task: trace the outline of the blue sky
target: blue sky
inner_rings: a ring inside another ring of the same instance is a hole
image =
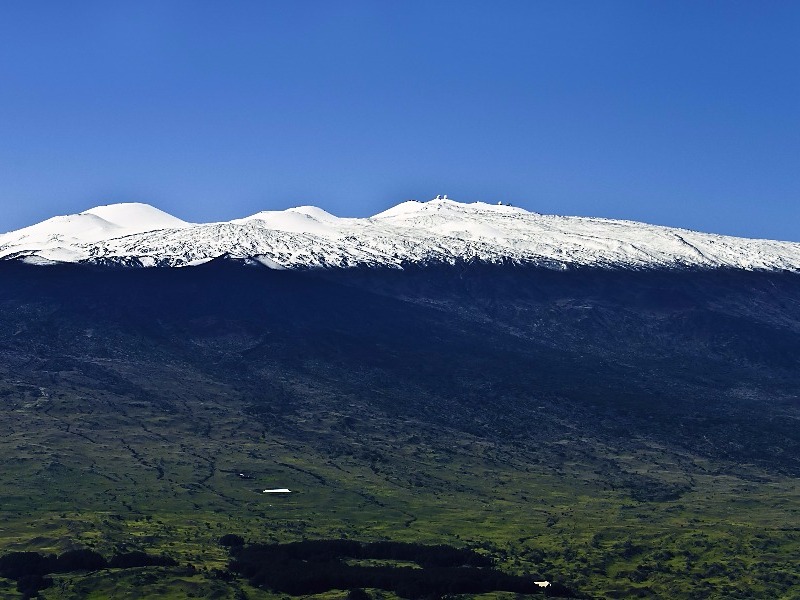
[[[0,232],[118,200],[148,202],[189,221],[225,220],[265,210],[312,203],[341,216],[368,216],[408,198],[424,200],[443,193],[462,201],[503,201],[541,212],[623,218],[729,234],[800,240],[800,3],[760,1],[543,2],[525,1],[218,1],[54,2],[5,0],[0,13]]]

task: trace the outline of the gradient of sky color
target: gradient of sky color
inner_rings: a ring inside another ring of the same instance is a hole
[[[3,1],[0,12],[0,232],[114,201],[143,201],[190,221],[227,220],[265,210],[312,203],[341,216],[368,216],[409,198],[424,200],[443,193],[462,201],[505,201],[538,212],[622,218],[742,236],[800,240],[800,3],[767,1],[423,1],[287,0],[281,1]]]

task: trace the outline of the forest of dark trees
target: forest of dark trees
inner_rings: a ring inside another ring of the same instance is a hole
[[[506,591],[527,594],[543,594],[547,596],[579,597],[574,591],[558,583],[542,589],[535,582],[535,578],[510,575],[495,570],[491,558],[470,550],[441,545],[430,546],[410,543],[388,542],[363,543],[346,540],[319,540],[280,544],[254,544],[237,546],[228,544],[235,536],[227,536],[220,542],[230,546],[231,555],[230,570],[246,577],[252,585],[292,595],[316,594],[335,589],[377,588],[394,592],[405,599],[438,598],[446,595]],[[345,559],[387,561],[400,561],[404,563],[414,563],[417,567],[385,565],[370,566],[348,563]]]
[[[129,568],[155,566],[175,566],[176,562],[171,557],[150,555],[140,551],[116,554],[109,561],[97,552],[87,549],[80,549],[65,552],[59,555],[52,554],[44,555],[37,552],[13,552],[0,557],[0,577],[17,581],[17,590],[26,598],[37,597],[39,590],[52,586],[52,579],[46,575],[79,571],[94,571],[107,568]]]

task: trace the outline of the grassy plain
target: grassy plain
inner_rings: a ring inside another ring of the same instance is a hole
[[[368,540],[384,539],[477,546],[493,554],[506,571],[568,582],[580,590],[602,597],[791,597],[798,584],[793,557],[800,553],[800,492],[793,480],[742,468],[737,476],[704,459],[643,444],[636,452],[581,461],[579,449],[564,454],[574,460],[558,460],[565,446],[584,444],[570,435],[537,448],[497,443],[411,421],[399,424],[378,416],[359,420],[332,413],[299,412],[267,425],[246,411],[247,403],[234,400],[220,387],[205,381],[202,402],[180,401],[193,387],[166,369],[141,375],[140,385],[172,381],[176,411],[143,402],[131,405],[111,396],[81,397],[32,386],[7,414],[13,433],[0,440],[0,452],[8,458],[0,480],[3,500],[0,533],[1,549],[52,552],[87,546],[109,556],[116,550],[142,549],[175,557],[181,568],[59,576],[56,586],[43,592],[45,598],[101,597],[232,598],[243,589],[249,598],[267,597],[240,581],[229,583],[216,578],[213,571],[226,568],[227,554],[216,542],[224,533],[237,533],[254,542],[340,537]],[[687,491],[671,501],[636,501],[628,488],[616,489],[603,478],[601,458],[625,463],[627,472],[647,474],[667,481],[691,478]],[[287,495],[264,495],[262,489],[286,486],[294,491]],[[592,454],[603,451],[592,441]]]

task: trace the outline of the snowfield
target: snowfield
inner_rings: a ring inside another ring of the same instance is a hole
[[[685,268],[800,271],[800,243],[729,237],[621,220],[543,215],[510,206],[437,199],[426,202],[407,201],[369,218],[339,218],[313,205],[261,213],[228,222],[199,224],[188,223],[146,204],[128,203],[96,207],[76,215],[58,216],[19,230],[0,235],[0,259],[17,259],[39,264],[77,262],[143,267],[196,265],[223,256],[249,259],[275,269],[378,267],[400,268],[409,264],[454,264],[466,261],[525,264],[560,269],[581,266],[630,269]]]

